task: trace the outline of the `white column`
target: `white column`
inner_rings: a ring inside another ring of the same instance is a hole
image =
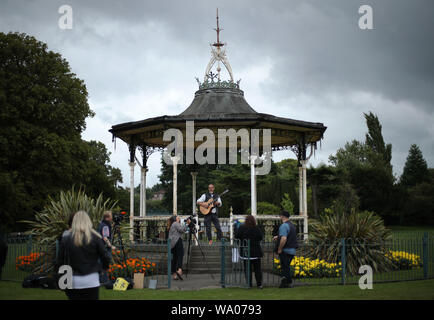
[[[230,244],[233,245],[233,236],[234,238],[233,231],[233,209],[231,205],[230,210],[230,218],[229,222],[230,238]]]
[[[133,235],[134,229],[133,231],[134,225],[134,169],[135,165],[134,161],[129,163],[130,167],[130,241],[133,241]]]
[[[303,215],[304,219],[303,228],[304,237],[305,241],[307,239],[308,231],[308,222],[307,203],[307,177],[306,170],[307,160],[303,160],[305,161],[302,161],[303,183]]]
[[[250,164],[251,168],[251,214],[254,216],[258,215],[257,214],[257,200],[256,183],[255,164],[257,157],[256,155],[252,155],[250,158],[251,162]]]
[[[140,190],[139,194],[140,198],[139,203],[139,216],[142,217],[143,207],[143,175],[143,166],[141,169],[141,175]]]
[[[142,167],[141,170],[141,179],[140,198],[140,215],[141,217],[145,217],[146,215],[146,172],[149,170],[145,167]]]
[[[197,172],[191,172],[192,180],[192,214],[194,215],[196,211],[197,206],[196,201],[196,184]]]
[[[171,158],[173,165],[173,215],[177,215],[177,165],[180,158],[176,156],[175,157],[171,157]]]
[[[303,175],[303,215],[307,216],[307,188],[306,171],[306,165],[307,161],[303,161],[302,163]]]
[[[303,171],[301,166],[297,168],[299,168],[299,214],[300,216],[303,215],[303,179]]]

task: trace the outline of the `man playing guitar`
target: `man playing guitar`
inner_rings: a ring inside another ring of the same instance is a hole
[[[208,208],[208,202],[211,198],[215,200],[214,206],[209,213],[204,216],[204,225],[205,223],[207,237],[211,246],[212,242],[211,227],[211,222],[213,223],[217,231],[217,240],[221,240],[222,236],[222,232],[218,218],[217,213],[218,215],[218,207],[222,207],[222,202],[219,195],[215,194],[214,191],[215,188],[213,184],[208,185],[208,192],[204,193],[197,201],[198,205],[205,208]]]

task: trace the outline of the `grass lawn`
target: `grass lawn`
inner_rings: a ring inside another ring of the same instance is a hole
[[[138,299],[165,300],[200,300],[204,299],[217,300],[235,300],[239,299],[248,300],[263,299],[280,300],[285,299],[308,300],[320,300],[324,299],[339,300],[356,300],[373,299],[377,300],[386,299],[396,299],[400,300],[423,299],[434,300],[434,280],[424,280],[422,281],[416,281],[374,284],[373,290],[362,290],[357,286],[353,285],[341,286],[309,286],[297,287],[290,289],[266,288],[262,290],[256,289],[227,288],[225,289],[207,289],[190,291],[170,290],[152,290],[148,289],[138,290],[129,290],[125,292],[118,292],[101,288],[100,291],[100,298],[108,300],[113,299],[133,300]],[[46,300],[47,299],[67,299],[64,293],[56,290],[40,289],[23,289],[20,282],[0,281],[0,300],[9,299],[13,300],[36,299]]]
[[[415,232],[422,233],[426,232],[430,233],[434,232],[434,226],[388,226],[386,227],[392,230],[392,233],[407,232]]]

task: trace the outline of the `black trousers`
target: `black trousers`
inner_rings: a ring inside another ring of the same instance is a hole
[[[217,231],[217,239],[220,240],[221,240],[222,236],[222,232],[220,224],[216,213],[212,213],[210,212],[209,214],[205,215],[204,220],[204,224],[206,229],[206,233],[208,240],[212,240],[211,225],[211,223],[213,223]]]
[[[288,283],[292,283],[292,279],[290,269],[290,264],[294,256],[294,255],[289,254],[285,253],[282,252],[279,256],[281,265],[281,276],[287,279]]]
[[[262,284],[262,278],[261,259],[259,258],[257,259],[253,259],[249,260],[245,259],[244,262],[244,267],[246,279],[250,285],[251,287],[252,283],[252,274],[254,271],[257,286],[261,286]],[[248,275],[247,268],[248,264],[250,261],[250,271]]]
[[[171,266],[171,270],[172,274],[176,272],[178,269],[182,268],[183,262],[184,250],[183,246],[183,242],[181,238],[179,238],[177,242],[173,248],[171,249],[172,257]]]
[[[70,300],[99,300],[99,287],[93,287],[95,288],[77,289],[66,289],[65,292],[67,296]]]

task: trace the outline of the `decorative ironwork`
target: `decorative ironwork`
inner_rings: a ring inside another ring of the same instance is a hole
[[[139,145],[138,148],[142,156],[143,161],[142,166],[144,168],[148,167],[147,166],[147,161],[153,152],[164,150],[163,149],[165,148],[159,147],[154,147],[143,144],[141,145]]]
[[[224,49],[225,43],[220,42],[220,30],[219,23],[218,8],[217,11],[216,20],[217,22],[217,28],[213,30],[215,30],[217,34],[217,41],[211,45],[211,58],[207,66],[205,73],[204,80],[202,84],[197,80],[199,84],[199,89],[212,88],[216,87],[219,88],[239,88],[239,80],[235,85],[232,70]],[[230,81],[222,81],[220,76],[221,68],[220,63],[222,63],[225,67],[228,72],[230,77]],[[211,70],[215,63],[217,63],[217,74],[212,73]],[[214,81],[214,78],[217,78],[217,81]]]
[[[136,147],[134,136],[133,137],[132,135],[131,140],[128,146],[130,155],[130,162],[134,162],[135,161],[135,157]]]
[[[209,80],[207,79],[211,80],[211,83],[214,83],[214,79],[218,79],[219,77],[219,75],[218,74],[214,74],[211,70],[207,76],[206,74],[206,79]]]
[[[207,80],[202,83],[199,83],[199,89],[218,88],[224,88],[239,89],[239,80],[237,83],[233,83],[235,82],[229,80],[227,81],[219,81],[221,80],[215,81],[210,81],[208,77]]]

